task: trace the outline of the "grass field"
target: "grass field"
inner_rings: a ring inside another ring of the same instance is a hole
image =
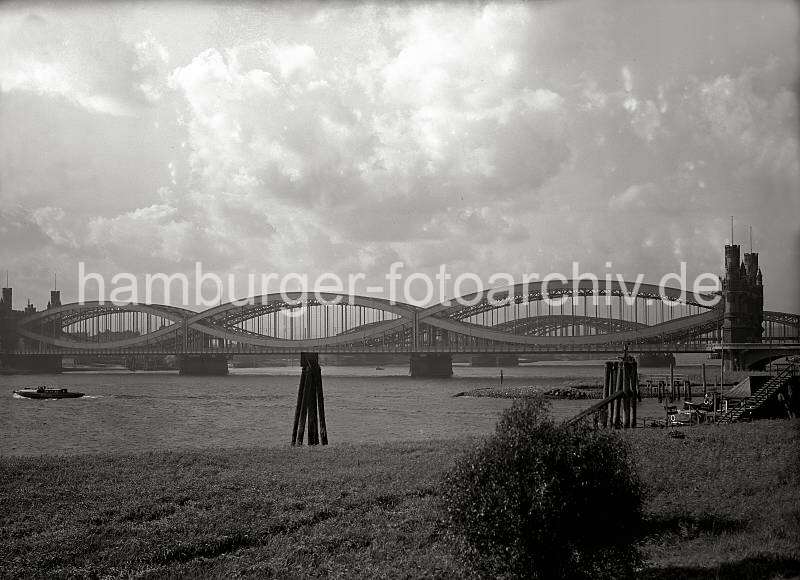
[[[124,455],[29,458],[0,458],[0,577],[201,575],[205,577],[256,576],[417,577],[467,577],[475,575],[460,559],[465,547],[448,532],[440,499],[440,478],[456,456],[473,442],[465,439],[419,443],[287,449],[252,449]],[[748,424],[687,429],[685,439],[671,439],[665,430],[639,430],[625,434],[635,448],[641,476],[648,488],[646,510],[648,535],[643,546],[648,563],[643,578],[768,578],[800,575],[800,467],[797,453],[800,440],[800,421],[764,421]]]

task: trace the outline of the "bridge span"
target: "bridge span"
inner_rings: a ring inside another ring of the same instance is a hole
[[[373,297],[328,293],[305,296],[299,293],[258,296],[243,303],[228,303],[200,312],[172,306],[155,304],[95,302],[61,304],[59,292],[53,291],[47,309],[38,312],[31,308],[21,312],[11,309],[11,289],[4,289],[0,309],[0,336],[3,361],[11,367],[15,361],[58,360],[62,357],[153,357],[175,355],[204,369],[204,359],[217,368],[236,355],[319,353],[349,354],[406,353],[424,366],[449,367],[452,353],[520,355],[535,353],[615,354],[626,348],[633,353],[717,352],[728,358],[732,367],[757,365],[768,359],[800,352],[800,315],[763,310],[763,283],[755,254],[747,254],[740,264],[737,246],[726,246],[726,273],[721,293],[702,295],[643,284],[630,296],[634,283],[615,281],[597,286],[591,280],[536,282],[476,293],[448,303],[420,307]]]

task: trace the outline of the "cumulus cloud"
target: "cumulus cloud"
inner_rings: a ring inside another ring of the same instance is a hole
[[[368,49],[356,63],[322,65],[315,51],[305,44],[287,45],[264,42],[205,51],[171,74],[171,86],[185,99],[192,179],[184,198],[204,208],[205,220],[222,219],[230,207],[244,204],[264,225],[257,239],[295,255],[291,248],[303,248],[305,239],[339,239],[344,253],[354,253],[363,245],[375,253],[377,245],[419,238],[451,239],[456,228],[448,227],[449,217],[458,211],[478,213],[488,198],[498,200],[520,196],[522,204],[530,204],[538,186],[557,173],[570,154],[564,139],[563,96],[542,86],[512,90],[521,78],[510,62],[524,35],[523,19],[512,23],[500,9],[466,10],[453,19],[445,12],[414,8],[396,22],[393,56],[381,45]],[[247,233],[231,244],[244,247],[251,242]],[[504,233],[487,228],[483,237],[494,238]],[[365,218],[352,220],[354,212]],[[309,248],[312,256],[321,250]]]
[[[142,32],[142,39],[134,44],[136,60],[132,67],[132,71],[140,76],[139,89],[148,101],[155,102],[161,98],[165,89],[166,79],[170,57],[168,49],[159,41],[149,29]]]
[[[144,260],[158,258],[174,261],[179,261],[192,252],[191,244],[192,225],[178,217],[175,209],[166,205],[152,205],[110,219],[101,217],[94,218],[88,223],[87,243],[103,247],[104,251],[110,256],[134,247],[139,249],[140,255]]]
[[[56,245],[77,246],[74,233],[68,229],[63,227],[66,214],[63,208],[59,207],[46,206],[35,209],[32,214],[33,221],[50,240]]]
[[[598,270],[610,259],[632,276],[641,271],[657,278],[682,258],[696,270],[718,271],[727,215],[733,214],[775,237],[762,245],[767,278],[800,256],[781,251],[780,238],[796,236],[797,225],[785,216],[798,214],[798,163],[795,16],[779,2],[765,12],[765,21],[734,35],[727,28],[737,20],[752,22],[753,8],[736,5],[725,22],[707,10],[714,2],[654,8],[650,15],[624,3],[610,11],[579,2],[559,4],[418,5],[279,8],[280,20],[258,10],[205,7],[190,33],[145,10],[112,9],[106,22],[61,21],[45,10],[40,17],[12,11],[0,23],[6,50],[0,60],[0,119],[34,143],[21,154],[1,143],[5,200],[14,204],[37,233],[34,244],[60,256],[90,255],[124,269],[185,268],[197,258],[220,270],[337,271],[367,270],[377,276],[398,258],[412,268],[434,268],[441,262],[480,273],[562,270],[574,259]],[[776,283],[775,306],[795,304],[796,297]],[[48,133],[34,121],[46,109],[57,127]],[[698,30],[685,30],[689,18]]]
[[[74,29],[57,17],[46,17],[36,13],[18,15],[4,14],[0,39],[0,91],[4,93],[12,91],[25,91],[45,96],[62,98],[93,113],[117,116],[134,115],[137,102],[129,95],[128,84],[132,53],[127,45],[113,35],[96,34],[104,27],[93,29],[88,21]],[[94,44],[88,47],[75,39],[82,32],[87,32]]]

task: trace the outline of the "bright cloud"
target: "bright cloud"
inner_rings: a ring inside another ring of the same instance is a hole
[[[800,261],[800,234],[794,216],[800,215],[796,83],[796,13],[780,1],[761,8],[736,5],[724,20],[710,17],[710,1],[655,8],[649,15],[624,2],[610,11],[593,3],[312,7],[273,5],[269,10],[207,5],[190,16],[177,5],[160,8],[89,5],[76,10],[7,8],[0,12],[0,124],[20,137],[18,145],[0,144],[0,197],[9,209],[0,240],[8,250],[3,263],[27,273],[21,284],[36,288],[48,267],[23,269],[33,256],[66,265],[93,258],[101,269],[185,271],[197,259],[220,271],[350,271],[364,268],[377,277],[397,258],[412,268],[433,268],[445,261],[455,270],[524,272],[562,269],[574,259],[598,271],[610,259],[623,271],[658,276],[684,259],[697,271],[718,271],[728,215],[755,226],[774,308],[800,308],[786,272]],[[739,22],[754,22],[753,10],[766,17],[734,35],[728,28]],[[28,228],[32,235],[22,249],[7,239]]]

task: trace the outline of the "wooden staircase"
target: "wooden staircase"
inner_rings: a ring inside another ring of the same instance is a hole
[[[782,388],[783,388],[790,379],[797,374],[800,369],[800,365],[797,361],[793,361],[782,368],[763,385],[756,393],[745,399],[738,405],[730,409],[719,418],[718,423],[732,423],[749,416],[754,411],[760,408]]]

